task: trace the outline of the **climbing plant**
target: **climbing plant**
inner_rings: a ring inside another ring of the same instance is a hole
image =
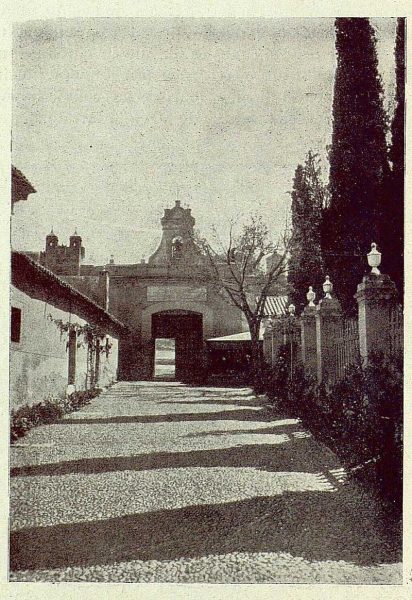
[[[68,337],[71,332],[76,332],[77,340],[77,348],[84,347],[88,348],[91,346],[96,347],[96,342],[106,339],[106,343],[103,345],[99,345],[99,349],[100,353],[105,353],[108,358],[112,345],[108,339],[105,331],[97,326],[87,323],[83,325],[76,322],[68,321],[64,321],[61,319],[55,319],[50,313],[47,318],[56,325],[60,332],[61,339],[65,333],[67,336],[66,349],[69,343]]]

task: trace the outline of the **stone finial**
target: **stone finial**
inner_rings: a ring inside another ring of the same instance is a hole
[[[325,294],[325,298],[328,299],[332,299],[331,293],[333,289],[333,285],[328,275],[326,275],[325,281],[323,284],[323,290]]]
[[[295,312],[295,305],[292,303],[291,303],[288,308],[288,311],[290,316],[294,316]]]
[[[306,295],[306,297],[308,301],[308,306],[312,308],[316,307],[315,306],[314,301],[316,297],[316,293],[313,291],[313,287],[309,285],[309,289]]]
[[[377,244],[372,242],[371,246],[371,250],[367,255],[367,257],[368,263],[371,268],[371,273],[375,275],[381,275],[380,271],[378,267],[380,266],[381,262],[381,254],[377,249]]]

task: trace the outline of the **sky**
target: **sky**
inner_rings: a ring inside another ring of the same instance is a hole
[[[86,249],[86,263],[105,264],[113,254],[116,263],[136,263],[156,250],[161,234],[160,219],[165,208],[172,207],[177,199],[191,208],[198,229],[207,236],[215,226],[224,240],[231,220],[242,223],[250,212],[262,214],[275,238],[281,234],[290,210],[290,192],[296,165],[303,162],[309,149],[320,154],[325,181],[327,177],[326,147],[331,142],[333,85],[336,64],[333,18],[258,19],[190,19],[101,18],[30,21],[15,24],[13,38],[13,99],[12,160],[38,191],[16,205],[12,223],[12,244],[15,249],[38,251],[44,247],[45,236],[52,228],[65,245],[76,228]],[[371,19],[377,33],[379,65],[388,106],[392,109],[394,90],[394,51],[396,19]]]

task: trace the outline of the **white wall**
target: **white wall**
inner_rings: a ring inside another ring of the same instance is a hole
[[[118,354],[118,340],[115,338],[109,337],[109,342],[111,346],[110,352],[108,357],[105,356],[107,355],[103,352],[100,357],[100,366],[99,387],[103,387],[117,380]]]
[[[83,326],[86,322],[74,314],[70,315],[44,302],[31,298],[16,288],[12,287],[11,292],[11,306],[22,309],[21,332],[20,343],[10,342],[10,403],[11,409],[25,404],[30,405],[52,397],[65,396],[68,380],[68,366],[67,333],[61,334],[56,324],[49,319],[49,314],[55,319],[62,319],[64,323],[70,320]],[[103,386],[116,379],[117,363],[117,340],[110,338],[112,346],[109,357],[102,353],[100,359],[100,369],[101,377],[98,385]],[[76,352],[76,390],[84,390],[86,383],[87,359],[87,347],[79,347]]]

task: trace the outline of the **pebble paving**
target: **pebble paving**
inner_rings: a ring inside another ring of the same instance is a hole
[[[389,522],[377,500],[348,478],[335,456],[306,431],[298,420],[276,415],[266,404],[265,398],[256,398],[249,389],[190,387],[169,382],[122,383],[117,384],[78,412],[67,416],[60,423],[36,428],[11,448],[10,514],[10,581],[54,581],[222,583],[322,583],[399,584],[402,580],[399,534]]]

